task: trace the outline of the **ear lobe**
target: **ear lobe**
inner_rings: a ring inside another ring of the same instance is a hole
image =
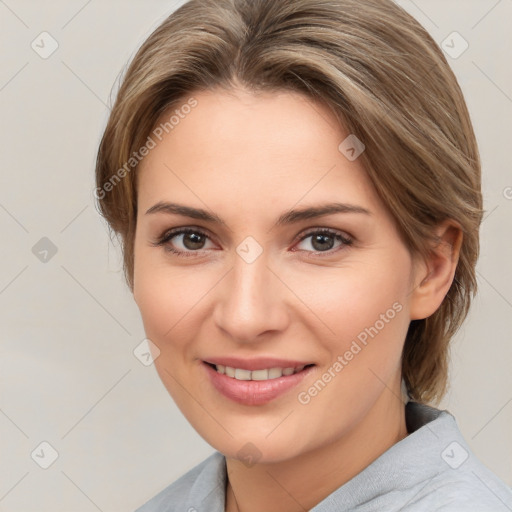
[[[417,269],[414,282],[415,287],[411,294],[411,320],[417,320],[424,319],[432,315],[440,306],[452,284],[459,259],[463,237],[462,230],[459,224],[451,220],[447,220],[440,224],[435,231],[436,240],[432,246],[431,252]]]

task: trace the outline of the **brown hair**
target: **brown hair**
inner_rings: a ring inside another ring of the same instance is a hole
[[[464,237],[454,281],[440,308],[429,318],[411,322],[404,346],[402,372],[411,398],[424,402],[438,401],[446,391],[449,341],[465,319],[476,288],[475,267],[479,250],[479,227],[482,216],[479,154],[470,118],[460,87],[442,52],[423,27],[401,8],[389,0],[190,0],[165,20],[142,45],[125,74],[99,148],[96,170],[96,195],[101,213],[122,242],[126,280],[133,290],[134,245],[137,211],[136,170],[140,154],[157,122],[165,112],[184,103],[193,92],[221,87],[228,89],[238,84],[252,91],[292,90],[301,92],[329,106],[341,124],[365,144],[366,150],[360,157],[375,188],[395,220],[411,254],[426,255],[431,247],[433,228],[444,219],[453,219],[461,225]]]

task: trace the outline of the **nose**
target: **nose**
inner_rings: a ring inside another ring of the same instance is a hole
[[[214,320],[216,325],[234,340],[241,343],[248,343],[260,341],[272,332],[275,334],[286,329],[289,319],[286,303],[286,287],[273,270],[269,268],[267,260],[263,253],[255,262],[248,263],[236,254],[233,268],[222,281],[220,286],[217,290],[218,295],[214,312]]]

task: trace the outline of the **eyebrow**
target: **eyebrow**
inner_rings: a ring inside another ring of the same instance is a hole
[[[307,207],[287,211],[280,216],[274,226],[280,226],[293,224],[302,221],[333,214],[342,213],[348,214],[353,213],[371,215],[371,213],[368,209],[355,205],[340,203],[330,203],[322,205]],[[175,214],[195,219],[218,224],[226,225],[225,221],[215,214],[211,213],[206,210],[187,206],[169,202],[159,202],[146,211],[146,215],[160,213]]]

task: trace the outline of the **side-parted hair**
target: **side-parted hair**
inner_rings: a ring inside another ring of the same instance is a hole
[[[243,86],[250,91],[296,91],[328,106],[346,132],[357,136],[367,148],[360,157],[370,179],[395,222],[412,256],[427,256],[435,242],[434,227],[449,218],[462,226],[463,242],[453,284],[439,309],[427,319],[411,321],[402,356],[402,373],[410,398],[424,403],[439,401],[446,392],[450,341],[466,317],[476,289],[475,267],[479,250],[479,228],[482,216],[481,173],[477,144],[465,101],[455,76],[437,44],[414,18],[391,0],[190,0],[166,19],[141,46],[124,75],[98,151],[96,170],[98,207],[122,244],[126,280],[133,291],[134,251],[137,211],[137,165],[151,134],[163,114],[193,101],[194,92]]]

